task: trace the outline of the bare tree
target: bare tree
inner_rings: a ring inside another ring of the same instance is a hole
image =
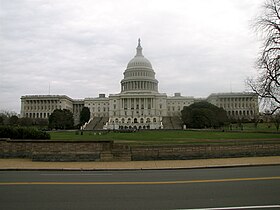
[[[273,121],[275,126],[277,130],[278,131],[279,131],[280,121],[280,112],[276,114],[273,116]]]
[[[264,39],[263,44],[260,55],[257,61],[257,68],[259,71],[259,75],[257,78],[249,79],[248,78],[247,83],[251,88],[254,92],[258,94],[260,98],[262,98],[266,107],[270,109],[272,114],[280,110],[280,0],[267,0],[263,6],[263,11],[260,15],[256,20],[254,26],[255,30],[262,35]]]

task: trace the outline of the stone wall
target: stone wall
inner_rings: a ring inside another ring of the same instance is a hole
[[[191,159],[212,158],[235,157],[260,156],[271,156],[280,155],[280,141],[279,144],[247,144],[241,145],[181,145],[159,146],[135,146],[131,147],[131,159],[134,160],[182,160]]]
[[[269,156],[280,155],[280,143],[267,143],[232,145],[179,145],[157,146],[130,146],[123,144],[114,144],[113,141],[100,141],[96,142],[92,141],[61,141],[39,140],[16,140],[0,139],[0,158],[29,158],[35,161],[119,161],[142,160],[180,160],[189,159],[210,158],[233,157],[260,156]]]
[[[35,161],[100,161],[101,153],[105,151],[111,151],[113,142],[111,141],[101,141],[97,142],[91,141],[60,141],[38,140],[6,140],[2,139],[0,142],[0,158],[30,158]]]

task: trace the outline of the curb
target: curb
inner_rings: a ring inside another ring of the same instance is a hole
[[[182,170],[197,169],[201,169],[222,168],[227,168],[248,167],[269,166],[280,166],[280,163],[264,163],[262,164],[259,163],[255,164],[240,164],[220,165],[199,166],[173,167],[168,167],[148,168],[0,168],[0,171],[137,171],[156,170]]]

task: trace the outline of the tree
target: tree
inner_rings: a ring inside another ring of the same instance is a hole
[[[256,20],[254,25],[254,29],[258,32],[260,32],[264,39],[263,44],[260,55],[257,61],[257,69],[259,70],[259,74],[257,78],[253,78],[246,80],[249,87],[263,99],[265,105],[271,110],[271,114],[277,112],[280,108],[280,0],[267,0],[263,6],[263,11]]]
[[[12,111],[1,110],[0,113],[0,115],[2,122],[1,124],[4,125],[10,124],[10,123],[9,121],[12,116],[17,116],[17,113]]]
[[[74,125],[74,121],[72,112],[66,109],[60,110],[62,109],[55,109],[51,115],[50,114],[49,121],[49,128],[54,129],[52,128],[59,129],[68,129],[73,128]]]
[[[207,102],[199,102],[191,105],[187,107],[184,107],[182,111],[181,110],[182,119],[186,127],[193,128],[212,128],[210,127],[216,128],[221,127],[227,123],[229,121],[227,117],[226,111],[223,109],[213,105]]]
[[[82,125],[89,121],[90,117],[90,111],[88,107],[83,107],[80,114],[80,124]]]
[[[273,116],[273,121],[278,132],[279,129],[280,121],[280,113],[276,114]]]
[[[16,116],[14,115],[10,117],[9,120],[9,125],[17,125],[19,121],[19,118]]]
[[[259,121],[260,123],[260,116],[257,114],[255,114],[251,120],[254,124],[254,127],[257,128],[258,126]]]
[[[33,125],[40,127],[48,126],[48,120],[47,119],[39,118],[35,118],[33,121]]]
[[[4,117],[2,116],[0,116],[0,125],[4,125]]]
[[[24,118],[19,118],[19,125],[24,126],[31,126],[33,124],[33,120],[32,119],[27,117],[22,117]]]

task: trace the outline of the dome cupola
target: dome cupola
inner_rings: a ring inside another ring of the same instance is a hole
[[[134,58],[130,60],[127,66],[127,69],[133,68],[139,66],[137,67],[141,66],[149,68],[153,69],[152,68],[152,66],[149,60],[144,57],[142,51],[143,48],[141,46],[141,41],[139,37],[138,41],[138,45],[136,49],[136,54]]]

